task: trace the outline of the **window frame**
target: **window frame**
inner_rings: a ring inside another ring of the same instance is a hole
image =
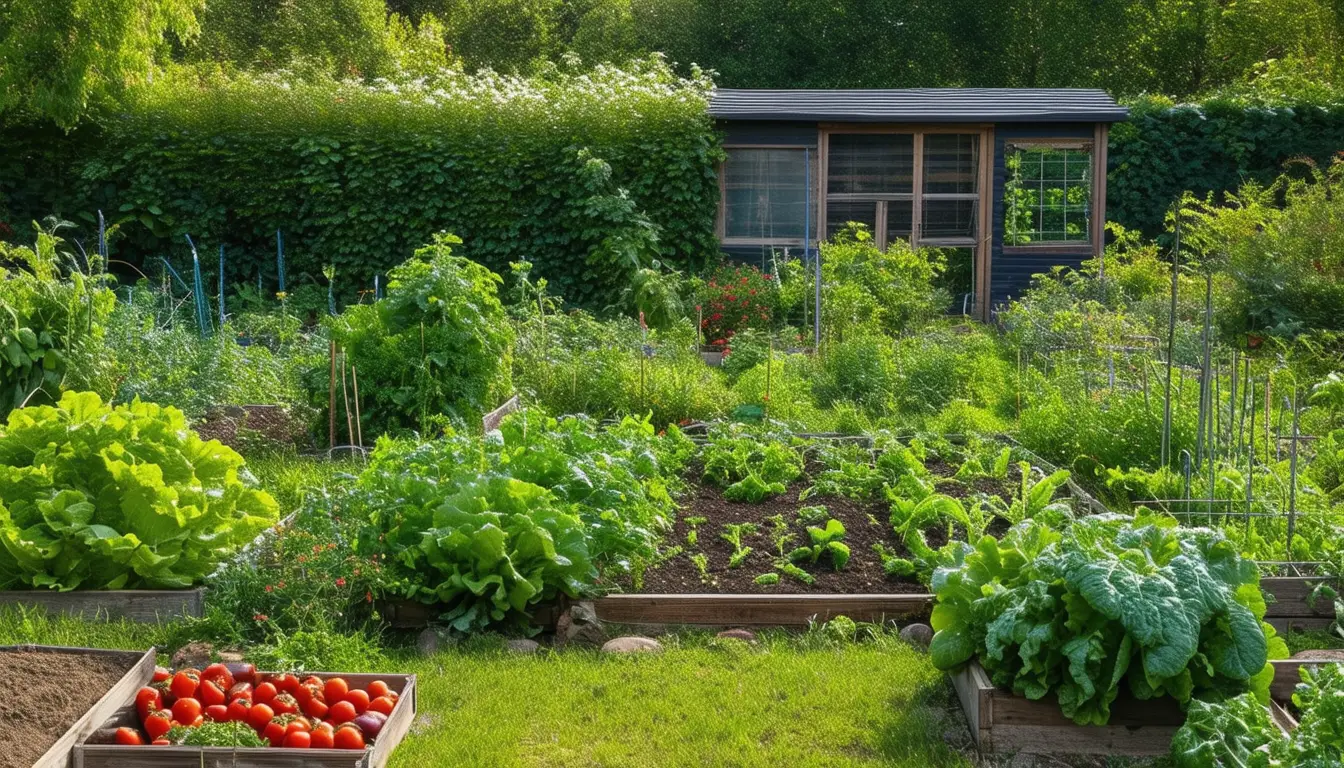
[[[1098,216],[1104,217],[1104,203],[1098,204],[1099,195],[1105,195],[1104,172],[1099,172],[1105,156],[1097,150],[1105,145],[1105,131],[1098,128],[1092,138],[1074,137],[1051,137],[1005,138],[1003,150],[1005,170],[1004,182],[1000,189],[1002,196],[1000,203],[1004,224],[999,244],[1004,255],[1056,254],[1073,255],[1097,252],[1104,227],[1097,227]],[[1010,244],[1008,238],[1008,209],[1006,163],[1008,155],[1015,147],[1038,147],[1083,150],[1088,152],[1090,165],[1088,217],[1088,228],[1084,239],[1069,241],[1040,241],[1028,244]]]
[[[804,237],[778,237],[772,238],[727,236],[727,177],[726,172],[727,154],[737,150],[787,150],[811,154],[805,155],[810,168],[810,193],[811,210],[806,213],[806,217],[815,219],[815,212],[820,209],[820,202],[817,196],[819,186],[820,152],[816,146],[795,144],[752,144],[735,143],[722,145],[726,157],[718,164],[717,173],[719,192],[719,201],[716,224],[716,236],[721,246],[765,247],[805,247]],[[814,219],[811,223],[811,242],[805,246],[814,249],[820,240]]]

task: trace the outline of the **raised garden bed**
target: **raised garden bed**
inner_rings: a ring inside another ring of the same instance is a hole
[[[89,736],[143,685],[152,678],[156,658],[153,649],[143,652],[40,646],[0,646],[0,687],[8,691],[25,691],[24,696],[9,696],[0,706],[0,720],[6,745],[0,752],[0,768],[64,768],[69,765],[71,749]]]
[[[722,595],[688,594],[648,595],[611,595],[594,601],[599,620],[613,623],[727,626],[804,626],[843,615],[853,620],[880,623],[885,621],[927,615],[932,609],[934,596],[925,594],[866,594]]]
[[[347,680],[352,687],[364,688],[377,679],[383,681],[400,696],[377,740],[364,750],[200,747],[184,746],[125,746],[99,742],[98,737],[74,747],[74,768],[383,768],[387,764],[393,751],[409,731],[417,712],[415,675],[314,672],[319,677],[339,676]],[[117,702],[117,706],[101,725],[98,734],[111,734],[117,727],[137,725],[138,721],[134,708],[134,688],[130,693]]]
[[[185,617],[199,617],[203,615],[205,587],[186,590],[81,590],[66,592],[44,590],[0,591],[0,605],[18,605],[30,608],[39,606],[51,614],[93,619],[115,620],[124,618],[133,621],[151,623]]]
[[[1124,689],[1112,704],[1110,722],[1104,726],[1081,726],[1065,717],[1052,696],[1034,701],[996,688],[978,663],[972,662],[952,675],[952,681],[967,718],[972,736],[979,750],[985,753],[1016,753],[1139,756],[1168,755],[1172,738],[1186,718],[1175,699],[1163,698],[1143,701],[1132,698]],[[1289,726],[1282,708],[1271,708],[1272,718],[1285,734]]]
[[[1260,578],[1260,586],[1267,599],[1265,621],[1275,627],[1276,631],[1284,633],[1291,629],[1300,631],[1327,629],[1334,620],[1333,601],[1320,599],[1314,606],[1309,598],[1316,586],[1327,579],[1322,577],[1300,576],[1272,576]]]

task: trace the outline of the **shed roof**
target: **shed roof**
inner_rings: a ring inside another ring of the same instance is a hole
[[[1101,89],[916,88],[909,89],[718,89],[711,98],[710,115],[721,120],[960,123],[965,122],[1117,122],[1127,119],[1128,111]]]

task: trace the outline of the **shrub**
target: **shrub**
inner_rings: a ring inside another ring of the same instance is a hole
[[[840,338],[853,329],[872,324],[885,333],[895,335],[941,313],[950,304],[950,295],[934,286],[933,280],[945,270],[944,256],[938,251],[931,249],[912,249],[904,240],[895,240],[884,252],[877,248],[871,233],[861,226],[852,226],[821,245],[823,285],[822,319],[824,332]]]
[[[818,401],[825,407],[830,407],[838,401],[848,401],[862,405],[870,414],[881,415],[889,409],[897,386],[898,377],[893,340],[876,332],[862,332],[823,346],[819,363],[816,389]]]
[[[743,373],[733,385],[733,392],[741,403],[762,408],[768,417],[802,428],[823,430],[834,420],[832,415],[818,408],[813,395],[813,361],[804,354],[776,354],[768,367],[762,362]]]
[[[1000,341],[990,332],[974,327],[948,328],[931,327],[919,336],[900,340],[896,345],[896,361],[899,377],[894,389],[897,406],[903,414],[930,415],[941,410],[957,399],[963,399],[973,406],[1006,416],[1011,414],[1016,378],[1013,366],[1004,359]]]
[[[36,226],[36,242],[32,247],[12,246],[0,241],[0,307],[4,310],[0,327],[0,417],[25,404],[36,405],[57,401],[63,388],[96,386],[107,366],[101,347],[106,322],[116,300],[102,276],[87,276],[72,255],[59,250],[63,240],[56,234],[65,226],[54,224],[48,230]],[[102,268],[96,262],[90,266],[95,270]]]
[[[511,394],[511,358],[514,333],[496,293],[502,279],[481,265],[452,254],[452,245],[462,242],[453,235],[438,234],[430,244],[417,250],[414,257],[390,271],[386,297],[372,304],[353,306],[328,322],[333,337],[363,377],[361,392],[367,402],[361,415],[373,434],[386,430],[424,429],[432,416],[444,415],[473,424]]]
[[[730,345],[737,333],[750,329],[769,329],[773,320],[774,287],[771,276],[752,265],[725,265],[713,273],[702,289],[699,301],[702,314],[701,326],[705,342],[711,346],[724,347]]]
[[[0,589],[47,587],[57,589],[185,588],[199,583],[226,556],[277,521],[277,505],[268,493],[250,488],[242,479],[243,460],[237,453],[215,441],[204,442],[188,428],[181,411],[140,402],[114,407],[104,404],[95,393],[66,392],[58,404],[13,410],[0,434]]]

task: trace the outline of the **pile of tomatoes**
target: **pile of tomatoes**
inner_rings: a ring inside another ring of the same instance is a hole
[[[294,674],[259,674],[251,664],[216,664],[201,670],[191,668],[173,672],[156,667],[152,684],[138,690],[134,704],[144,731],[121,727],[114,738],[118,744],[146,744],[169,745],[168,732],[176,726],[196,728],[207,722],[244,722],[273,747],[343,749],[360,750],[376,738],[399,697],[384,681],[374,681],[363,689],[351,687],[343,677],[299,677]]]

